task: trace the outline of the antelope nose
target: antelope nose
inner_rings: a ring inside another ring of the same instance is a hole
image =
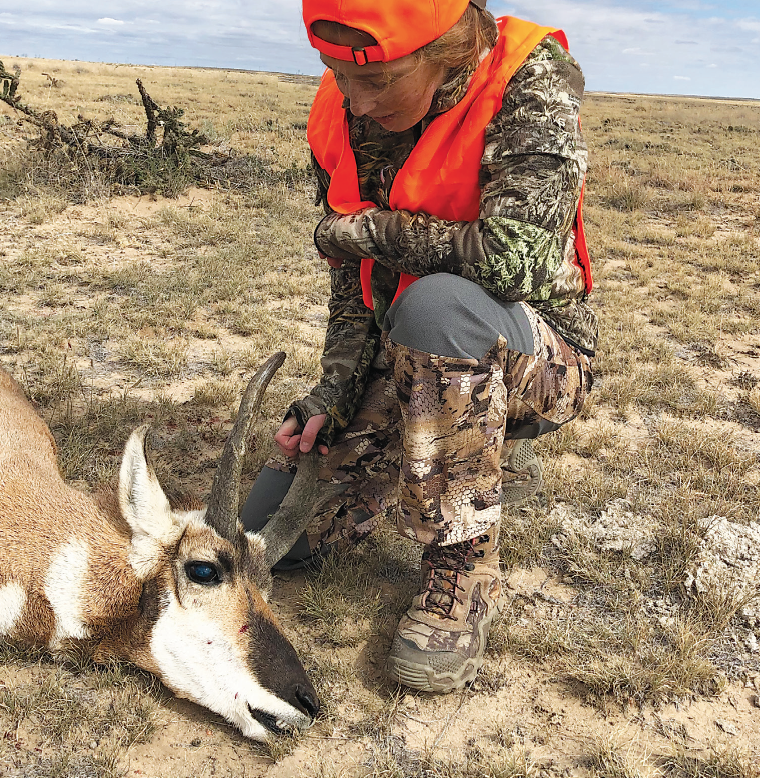
[[[320,709],[320,703],[315,691],[313,689],[298,685],[295,690],[295,696],[299,704],[296,706],[313,719],[316,717]]]

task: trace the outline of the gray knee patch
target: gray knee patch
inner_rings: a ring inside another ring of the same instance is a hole
[[[287,493],[294,478],[293,474],[278,471],[268,467],[264,467],[253,485],[241,512],[240,520],[246,531],[258,532],[265,526],[270,518],[277,510],[282,500]]]
[[[443,357],[482,359],[501,335],[506,339],[509,349],[526,354],[534,354],[533,333],[527,315],[520,304],[503,302],[474,282],[449,274],[442,273],[420,278],[405,290],[387,312],[383,327],[393,342]]]
[[[258,532],[264,527],[275,512],[291,486],[294,477],[291,473],[277,471],[265,466],[254,484],[241,512],[240,520],[246,532]],[[276,570],[285,570],[302,568],[312,562],[312,552],[305,532],[298,539],[291,550],[278,562],[272,567]]]

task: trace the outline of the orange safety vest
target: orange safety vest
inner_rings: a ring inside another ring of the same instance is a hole
[[[479,175],[485,144],[485,130],[502,106],[503,93],[509,80],[541,40],[551,34],[567,49],[567,39],[561,30],[541,26],[511,17],[497,19],[500,34],[496,45],[474,72],[465,95],[454,107],[434,118],[424,132],[396,176],[391,188],[389,202],[391,208],[426,213],[445,220],[473,221],[478,219],[480,198]],[[318,163],[332,177],[326,199],[335,212],[346,214],[377,205],[373,202],[361,201],[355,156],[349,142],[349,130],[342,96],[331,70],[326,70],[309,115],[307,138]],[[582,219],[582,189],[574,225],[576,263],[582,271],[586,292],[591,290],[592,278]],[[374,259],[364,258],[361,265],[361,281],[365,305],[372,309],[371,278]],[[402,272],[396,296],[418,278]]]

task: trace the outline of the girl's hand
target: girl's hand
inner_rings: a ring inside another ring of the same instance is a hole
[[[337,269],[341,267],[343,263],[343,259],[336,259],[328,256],[318,249],[318,253],[321,259],[326,259],[328,265],[333,268]]]
[[[282,453],[289,458],[293,458],[299,453],[306,453],[313,448],[317,434],[324,424],[327,414],[318,414],[308,420],[303,430],[300,429],[297,419],[293,415],[285,420],[274,436],[274,441]],[[318,452],[323,455],[328,454],[328,447],[321,444],[318,447]]]

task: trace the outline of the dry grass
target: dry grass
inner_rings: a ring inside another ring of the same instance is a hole
[[[0,764],[12,774],[44,778],[56,776],[88,776],[110,778],[123,775],[122,755],[135,744],[149,741],[155,732],[158,689],[153,678],[131,668],[117,665],[99,669],[81,657],[73,656],[61,666],[43,654],[30,655],[27,651],[1,643],[5,663],[12,662],[21,668],[18,675],[0,687],[0,721],[6,734],[0,745]]]
[[[321,564],[319,570],[307,581],[299,597],[299,616],[313,627],[313,636],[337,647],[354,646],[367,640],[372,632],[372,625],[379,613],[381,604],[375,583],[360,567],[358,576],[356,565],[332,555]]]
[[[760,773],[760,768],[755,757],[750,753],[739,748],[721,744],[711,744],[706,753],[694,753],[682,748],[674,750],[673,754],[662,760],[662,766],[668,778],[757,778]]]
[[[757,432],[760,427],[759,297],[760,219],[755,193],[760,189],[760,110],[756,105],[595,95],[584,105],[584,126],[592,153],[586,208],[602,333],[595,369],[597,386],[580,419],[538,442],[547,470],[543,497],[505,515],[501,555],[507,570],[541,566],[573,593],[565,605],[515,594],[505,618],[494,628],[482,677],[464,700],[504,700],[510,662],[543,674],[572,698],[606,711],[631,704],[642,710],[674,699],[712,697],[732,678],[760,670],[756,657],[726,646],[743,603],[710,592],[694,602],[683,597],[682,582],[704,535],[703,520],[717,514],[742,524],[757,520],[760,504]],[[107,182],[79,177],[27,155],[23,132],[0,107],[0,208],[6,229],[0,235],[0,361],[20,379],[57,436],[64,476],[92,489],[114,477],[122,444],[135,425],[152,420],[158,472],[171,489],[206,489],[246,375],[271,352],[283,347],[290,356],[266,397],[245,477],[252,480],[267,455],[267,442],[286,405],[317,380],[330,277],[310,243],[317,212],[308,180],[305,122],[314,87],[259,74],[4,59],[7,68],[19,63],[30,104],[57,109],[63,122],[78,114],[139,125],[144,120],[133,83],[138,75],[161,104],[180,105],[218,149],[233,148],[250,157],[246,190],[194,190],[179,198],[115,196]],[[378,673],[395,624],[416,588],[419,549],[385,531],[340,561],[335,557],[300,580],[298,638],[326,710],[316,738],[356,741],[364,748],[359,772],[330,758],[309,760],[307,775],[529,778],[548,775],[532,751],[514,718],[473,735],[456,753],[405,741],[404,727],[433,716],[424,699],[409,709]],[[24,775],[120,775],[133,740],[149,736],[156,696],[140,677],[87,668],[61,670],[45,659],[7,650],[1,658],[14,671],[33,665],[37,680],[0,687],[0,723],[3,732],[27,732],[41,752],[0,741],[0,769],[22,769]],[[655,772],[680,778],[756,778],[756,757],[732,752],[679,753],[664,762],[620,744],[590,741],[573,748],[575,763],[594,775],[628,778]],[[656,549],[647,559],[632,559],[631,550],[602,551],[581,536],[560,544],[553,509],[561,505],[597,518],[617,499],[656,527]],[[282,765],[315,745],[311,735],[255,751]],[[50,72],[65,83],[52,90],[41,72]],[[93,740],[107,744],[101,754],[88,749]]]
[[[588,762],[591,773],[599,778],[642,778],[643,772],[640,765],[636,765],[636,758],[631,756],[624,746],[609,739],[600,739],[590,744]]]

